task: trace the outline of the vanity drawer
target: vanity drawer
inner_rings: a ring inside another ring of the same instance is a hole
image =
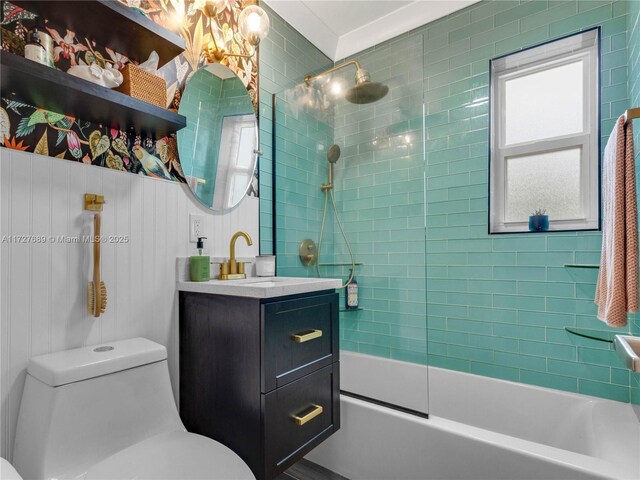
[[[263,396],[264,405],[265,455],[266,478],[273,478],[283,471],[339,428],[339,363],[335,363]]]
[[[266,393],[305,376],[338,360],[338,296],[335,292],[299,298],[266,303],[262,304],[263,340],[262,355],[263,359],[262,386],[262,393]]]

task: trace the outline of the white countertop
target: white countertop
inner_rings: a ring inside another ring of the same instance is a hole
[[[240,280],[211,280],[203,282],[181,281],[176,282],[178,291],[187,291],[192,292],[255,298],[271,298],[311,292],[341,288],[343,282],[339,279],[322,278],[288,277],[251,277]]]

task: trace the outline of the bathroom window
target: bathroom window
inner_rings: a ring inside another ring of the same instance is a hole
[[[599,28],[584,32],[492,60],[491,67],[490,233],[501,233],[537,231],[592,230],[599,229]]]

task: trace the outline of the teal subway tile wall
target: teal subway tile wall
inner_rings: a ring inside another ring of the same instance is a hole
[[[317,116],[300,116],[287,126],[286,94],[304,75],[331,64],[319,55],[313,65],[301,67],[301,57],[283,59],[279,69],[295,68],[295,82],[270,85],[284,98],[276,129],[287,127],[282,136],[284,153],[294,156],[282,161],[282,173],[278,175],[278,254],[289,256],[279,273],[315,275],[296,264],[294,247],[303,233],[316,240],[322,197],[317,186],[325,180],[312,161],[302,166],[299,156],[315,157],[324,170],[327,162],[313,145],[337,142],[343,151],[336,169],[335,200],[358,261],[365,264],[357,268],[362,310],[341,314],[341,346],[349,350],[623,401],[640,402],[640,376],[632,375],[617,358],[611,344],[570,335],[565,326],[612,331],[597,319],[593,297],[598,270],[567,268],[564,264],[599,262],[602,235],[597,232],[503,235],[487,235],[488,193],[488,104],[489,60],[493,57],[596,26],[601,26],[602,140],[604,146],[617,117],[628,107],[640,104],[638,1],[484,1],[354,56],[371,72],[373,80],[391,84],[391,92],[381,102],[363,106],[337,104],[333,110],[333,134],[329,119],[320,128]],[[333,217],[328,256],[334,262],[348,262],[348,252]],[[265,250],[269,247],[271,198],[265,198],[261,229]],[[270,111],[261,116],[262,143],[271,141],[263,133],[270,128]],[[629,327],[620,330],[640,334],[637,317],[630,316]],[[336,267],[326,273],[347,278],[347,267]],[[405,153],[399,151],[403,134],[411,146]],[[353,84],[351,71],[340,76]],[[269,99],[261,95],[261,113]]]
[[[273,172],[272,167],[272,95],[300,82],[306,74],[331,66],[333,62],[267,6],[262,5],[268,13],[271,23],[270,33],[260,45],[259,64],[259,101],[260,145],[261,153],[259,166],[260,188],[260,253],[265,254],[273,253],[273,228],[272,205],[275,200],[272,187]]]
[[[640,107],[640,1],[630,1],[628,6],[627,27],[628,63],[628,85],[630,101],[629,107]],[[631,401],[635,404],[640,405],[640,373],[631,373],[630,386]],[[640,178],[640,120],[635,120],[635,135],[636,171],[637,178]],[[640,326],[638,317],[634,317],[635,322],[634,329],[636,334],[640,332]]]
[[[275,148],[276,154],[276,185],[275,200],[277,208],[277,222],[276,227],[277,239],[278,275],[305,277],[318,275],[315,266],[306,267],[300,260],[299,247],[303,239],[312,238],[320,246],[321,259],[323,263],[332,258],[333,248],[332,236],[333,228],[332,217],[328,217],[323,231],[325,242],[319,244],[319,236],[322,225],[325,194],[320,190],[320,185],[327,182],[327,150],[333,142],[333,124],[331,116],[319,115],[321,111],[315,108],[314,102],[323,100],[310,95],[311,90],[304,85],[283,91],[276,96],[275,122],[276,128]]]
[[[627,81],[627,46],[628,2],[541,2],[482,2],[418,30],[425,38],[425,98],[427,105],[427,264],[428,364],[436,366],[629,402],[631,377],[609,343],[581,339],[564,331],[564,326],[604,330],[608,328],[597,319],[593,299],[598,269],[566,268],[564,264],[599,263],[601,235],[597,232],[489,236],[487,232],[489,92],[489,59],[594,26],[602,26],[602,139],[604,145],[616,119],[629,105]],[[633,318],[628,330],[638,330]]]
[[[334,217],[333,199],[321,191],[320,185],[328,181],[327,150],[333,142],[341,148],[341,155],[335,166],[334,185],[335,209],[340,215],[357,265],[355,271],[359,287],[361,310],[341,312],[340,326],[341,348],[384,357],[426,364],[426,314],[424,200],[424,178],[423,39],[415,35],[410,38],[402,38],[358,55],[357,59],[375,80],[389,86],[388,96],[374,103],[359,106],[333,98],[332,85],[340,85],[345,89],[352,85],[355,68],[350,66],[336,74],[316,80],[309,85],[301,83],[277,95],[276,130],[278,244],[279,274],[294,275],[316,275],[316,270],[303,268],[298,257],[298,244],[308,236],[318,242],[326,204],[326,219],[320,258],[322,275],[348,279],[351,266],[350,250]]]
[[[334,140],[342,149],[342,155],[336,166],[334,182],[336,205],[357,262],[363,263],[355,268],[359,289],[359,300],[362,310],[342,312],[340,320],[341,348],[353,351],[422,364],[427,362],[427,338],[425,272],[425,186],[423,41],[420,33],[409,36],[403,36],[358,54],[348,60],[355,59],[370,73],[372,81],[384,83],[390,90],[385,97],[371,104],[355,105],[343,100],[335,103],[334,114],[335,119]],[[331,275],[347,280],[350,272],[350,254],[339,228],[334,227],[333,237],[334,253],[332,262],[345,265],[332,268]],[[350,67],[335,75],[332,81],[344,86],[353,86],[354,68]]]

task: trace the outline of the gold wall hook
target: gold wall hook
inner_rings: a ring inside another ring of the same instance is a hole
[[[84,209],[89,211],[96,212],[100,212],[103,210],[103,206],[106,202],[105,197],[102,195],[88,193],[84,193]]]

